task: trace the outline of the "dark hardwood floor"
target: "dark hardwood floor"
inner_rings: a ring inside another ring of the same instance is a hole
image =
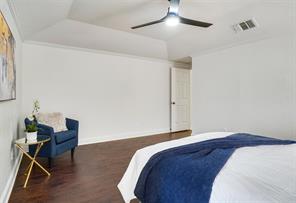
[[[139,149],[152,144],[184,137],[191,135],[191,131],[185,131],[183,132],[162,134],[144,137],[107,142],[80,146],[75,150],[74,160],[72,162],[70,152],[66,153],[54,159],[52,167],[49,171],[51,172],[51,177],[47,176],[36,167],[34,167],[27,188],[23,188],[25,177],[23,174],[28,162],[27,160],[22,162],[20,167],[12,193],[9,201],[10,203],[33,202],[46,202],[63,203],[86,202],[109,203],[122,203],[123,200],[117,186],[125,171],[133,154]],[[38,158],[40,162],[43,166],[47,166],[47,159]]]

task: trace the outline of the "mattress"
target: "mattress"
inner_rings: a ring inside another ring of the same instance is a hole
[[[212,189],[210,203],[221,203],[225,202],[229,203],[242,202],[262,203],[279,202],[285,203],[296,202],[296,144],[286,146],[282,145],[247,147],[237,149],[229,159],[215,179]],[[119,189],[125,202],[128,202],[132,199],[136,198],[134,194],[135,187],[141,172],[150,157],[157,153],[166,149],[216,138],[222,138],[234,134],[230,132],[216,132],[210,133],[199,134],[177,140],[169,141],[149,146],[138,150],[133,156],[127,169],[118,186]]]

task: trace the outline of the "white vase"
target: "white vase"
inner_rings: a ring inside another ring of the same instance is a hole
[[[26,138],[29,140],[37,140],[37,132],[26,132]]]

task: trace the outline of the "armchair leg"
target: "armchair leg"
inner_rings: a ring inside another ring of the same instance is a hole
[[[74,156],[75,148],[72,148],[71,151],[71,160],[75,159],[74,158]]]
[[[48,167],[51,168],[52,166],[53,159],[50,157],[48,157]]]

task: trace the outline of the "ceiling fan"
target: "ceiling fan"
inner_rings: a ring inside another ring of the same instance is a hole
[[[162,18],[158,20],[143,24],[131,27],[133,29],[135,29],[160,23],[165,22],[166,22],[166,24],[170,26],[174,26],[178,24],[179,23],[195,26],[199,27],[203,27],[205,28],[209,27],[214,24],[198,21],[185,18],[179,15],[179,6],[180,0],[167,0],[170,2],[170,6],[166,15]]]

